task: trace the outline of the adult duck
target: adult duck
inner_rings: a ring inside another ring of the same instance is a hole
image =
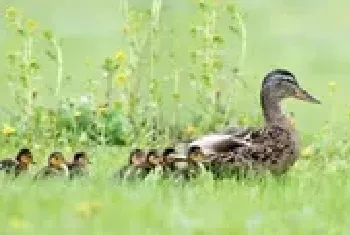
[[[287,70],[283,69],[277,69],[268,73],[263,79],[262,84],[260,97],[261,107],[263,112],[264,124],[261,128],[250,127],[246,128],[230,128],[220,133],[202,137],[190,143],[188,147],[199,147],[203,154],[213,156],[216,167],[226,165],[230,166],[230,169],[235,171],[258,170],[267,170],[274,174],[279,175],[284,173],[294,164],[298,157],[299,153],[299,146],[298,135],[293,122],[282,111],[280,104],[282,100],[289,98],[294,98],[311,103],[320,104],[321,102],[310,94],[300,86],[294,74]]]

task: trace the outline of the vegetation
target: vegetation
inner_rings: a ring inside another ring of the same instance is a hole
[[[13,154],[19,147],[27,146],[33,149],[35,160],[45,163],[48,153],[58,149],[70,156],[74,150],[84,149],[93,157],[92,176],[87,180],[34,182],[27,178],[11,181],[0,175],[0,234],[61,234],[65,233],[84,234],[179,234],[272,234],[276,233],[291,234],[347,234],[350,228],[347,218],[350,185],[348,181],[349,176],[348,109],[338,101],[344,94],[336,78],[317,79],[315,74],[308,80],[299,79],[321,94],[326,106],[324,114],[290,105],[302,127],[302,157],[284,179],[265,178],[260,182],[227,180],[216,182],[207,176],[184,185],[178,185],[171,182],[149,181],[126,185],[116,185],[109,176],[124,162],[131,147],[163,147],[169,144],[220,129],[229,124],[246,125],[260,125],[261,119],[257,104],[259,79],[251,71],[264,69],[262,75],[271,66],[291,65],[300,74],[308,75],[298,60],[278,62],[264,63],[258,54],[249,62],[245,59],[256,49],[249,48],[249,40],[260,41],[264,57],[279,50],[278,45],[262,40],[268,36],[259,34],[261,26],[251,28],[252,36],[248,33],[252,17],[246,21],[245,14],[252,15],[258,10],[232,1],[189,1],[183,2],[155,0],[146,3],[122,0],[114,17],[118,22],[118,43],[98,61],[90,59],[74,62],[67,56],[87,49],[75,52],[76,45],[66,47],[61,35],[47,28],[45,23],[31,18],[20,7],[6,6],[2,11],[6,28],[6,39],[12,41],[11,46],[0,52],[5,65],[0,75],[3,86],[9,91],[1,110],[2,134],[0,138],[2,155]],[[286,7],[278,1],[269,1],[266,7],[277,2],[270,10],[265,10],[258,22],[266,23],[267,16],[276,9],[298,9],[293,5]],[[315,72],[327,66],[333,71],[341,62],[330,58],[326,65],[314,61]],[[85,64],[83,73],[70,64]],[[281,22],[286,19],[276,12]],[[282,26],[271,31],[284,31]],[[275,35],[266,28],[266,35]],[[293,47],[285,41],[283,47]],[[312,31],[318,38],[322,34]],[[249,102],[256,103],[254,107],[248,105]],[[308,3],[296,2],[302,6]],[[78,43],[85,42],[83,37]]]

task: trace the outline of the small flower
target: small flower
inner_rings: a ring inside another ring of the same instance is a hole
[[[88,219],[90,218],[99,211],[102,207],[101,203],[94,201],[82,201],[75,206],[75,211],[79,217],[80,217],[83,219]]]
[[[188,136],[193,136],[195,134],[196,130],[196,128],[192,125],[187,125],[185,128],[184,133]]]
[[[7,124],[6,123],[3,127],[2,131],[3,135],[8,136],[10,136],[15,133],[16,129],[11,126]]]
[[[34,32],[38,27],[38,23],[32,19],[30,19],[26,22],[26,26],[29,32]]]
[[[8,223],[9,227],[13,229],[21,230],[26,228],[28,225],[28,223],[27,222],[20,218],[11,218]]]
[[[14,7],[8,7],[7,9],[6,7],[5,14],[5,18],[11,21],[13,21],[17,16],[17,9]]]
[[[125,84],[126,80],[127,82],[127,77],[125,73],[121,72],[117,74],[115,78],[115,80],[118,85],[122,85]]]
[[[121,63],[125,61],[126,57],[125,53],[122,51],[120,50],[116,52],[115,57],[116,60]]]
[[[106,113],[107,109],[107,105],[100,105],[99,107],[98,105],[97,112],[99,115],[104,115]]]
[[[315,154],[315,149],[313,145],[310,145],[302,149],[301,154],[301,156],[307,158],[305,157],[310,157]]]

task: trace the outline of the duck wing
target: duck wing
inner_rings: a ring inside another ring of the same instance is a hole
[[[214,155],[220,153],[232,152],[233,151],[238,147],[244,147],[242,146],[250,147],[252,144],[249,140],[244,138],[246,136],[237,136],[225,134],[213,134],[211,135],[203,136],[189,144],[189,148],[194,147],[198,147],[200,148],[202,153],[206,155]]]
[[[285,173],[295,162],[298,156],[298,148],[291,132],[284,128],[277,126],[272,126],[262,129],[258,132],[252,133],[252,137],[250,146],[247,145],[238,147],[231,152],[217,154],[215,159],[216,163],[227,165],[237,169],[248,169],[256,171],[261,171],[268,170],[272,173],[278,175]]]

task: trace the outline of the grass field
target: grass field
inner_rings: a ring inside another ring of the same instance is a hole
[[[125,112],[137,117],[144,115],[139,109],[148,109],[150,113],[157,113],[160,106],[165,114],[157,121],[164,125],[175,120],[175,127],[187,129],[186,134],[197,136],[212,129],[206,127],[214,119],[214,129],[222,127],[227,120],[211,110],[214,105],[204,105],[195,101],[197,93],[205,96],[220,88],[229,99],[227,105],[237,124],[252,125],[261,124],[259,104],[259,89],[262,76],[272,68],[285,67],[294,72],[302,85],[324,103],[319,107],[295,101],[286,102],[287,110],[294,113],[302,142],[302,157],[284,179],[267,178],[260,182],[227,180],[216,182],[207,176],[184,185],[177,185],[171,182],[156,182],[150,181],[126,185],[116,185],[110,177],[114,170],[123,164],[131,145],[147,146],[149,135],[153,134],[148,126],[133,136],[134,131],[127,130],[126,146],[107,147],[102,139],[97,145],[94,141],[84,143],[75,140],[83,136],[74,125],[73,133],[61,133],[59,141],[54,139],[50,133],[53,123],[40,119],[39,123],[12,120],[11,112],[27,117],[21,106],[17,105],[7,85],[7,76],[9,69],[6,56],[22,47],[22,40],[4,20],[0,21],[0,120],[2,125],[12,125],[16,132],[9,137],[4,131],[0,139],[2,157],[13,153],[25,143],[31,147],[40,164],[32,169],[33,173],[44,164],[47,154],[58,148],[68,155],[78,148],[87,150],[92,157],[91,178],[80,181],[59,181],[33,182],[29,179],[21,179],[13,182],[0,175],[0,234],[226,234],[350,234],[350,224],[348,219],[350,192],[349,141],[350,109],[348,102],[350,48],[347,41],[350,35],[348,16],[349,2],[345,0],[327,1],[294,1],[270,0],[238,1],[238,6],[242,14],[246,33],[246,52],[244,60],[240,65],[241,36],[230,36],[225,27],[233,23],[226,17],[215,26],[225,40],[223,45],[211,44],[204,47],[213,53],[222,53],[223,69],[218,72],[206,69],[205,74],[218,76],[218,81],[207,87],[199,77],[196,81],[205,91],[201,93],[188,86],[187,72],[192,69],[197,73],[200,68],[190,66],[188,55],[198,44],[187,35],[193,24],[202,24],[206,19],[195,6],[196,1],[137,1],[76,1],[73,6],[71,1],[50,2],[41,0],[31,1],[1,0],[0,5],[1,15],[9,5],[21,10],[26,17],[36,19],[39,30],[51,29],[62,41],[64,76],[71,76],[72,80],[63,85],[58,98],[72,97],[78,99],[90,92],[87,80],[96,80],[93,105],[97,106],[105,100],[105,82],[100,79],[104,72],[101,68],[105,57],[114,55],[120,49],[127,54],[128,63],[132,64],[130,36],[123,36],[124,19],[120,3],[127,2],[143,10],[155,2],[162,2],[165,13],[160,17],[160,21],[174,30],[162,29],[159,37],[157,33],[152,34],[150,44],[141,52],[142,63],[138,63],[135,74],[128,66],[120,66],[130,78],[124,88],[117,87],[116,98],[122,100],[122,95],[129,97],[137,86],[147,101],[131,109],[132,103],[125,102],[129,108]],[[57,81],[57,66],[44,57],[43,52],[47,46],[39,37],[34,51],[40,60],[40,80],[31,84],[31,88],[21,87],[25,92],[40,91],[38,106],[45,105],[55,108],[57,96],[52,95]],[[187,109],[196,109],[203,116],[211,116],[208,120],[204,118],[196,125]],[[102,137],[105,130],[103,123],[106,119],[102,115],[92,119]],[[231,80],[230,66],[238,66],[242,74],[238,80]],[[155,146],[162,146],[172,140],[164,130]],[[157,14],[153,12],[151,22],[156,25]],[[138,128],[142,120],[135,119],[134,129]],[[158,53],[160,63],[151,56],[153,52]],[[174,50],[174,59],[164,56]],[[146,113],[145,120],[153,120],[153,116]],[[28,141],[27,132],[35,136]],[[140,81],[140,88],[134,82]],[[144,35],[142,29],[138,35]],[[21,67],[14,67],[16,72]]]

